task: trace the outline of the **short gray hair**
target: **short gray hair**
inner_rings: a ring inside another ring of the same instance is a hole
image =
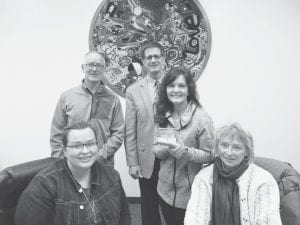
[[[88,52],[84,55],[84,60],[85,62],[85,58],[90,54],[96,54],[100,56],[104,59],[105,63],[105,65],[106,67],[110,65],[110,59],[105,53],[96,51],[97,50],[93,50]]]
[[[227,125],[223,126],[217,130],[216,136],[215,149],[215,154],[218,155],[219,151],[218,147],[219,143],[220,140],[224,137],[229,137],[227,136],[233,137],[231,136],[237,135],[244,145],[246,149],[246,152],[249,158],[249,163],[253,162],[254,158],[254,148],[252,135],[248,132],[243,129],[238,123],[234,123]]]

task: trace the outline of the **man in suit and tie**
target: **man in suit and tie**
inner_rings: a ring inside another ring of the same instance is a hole
[[[161,225],[159,210],[159,197],[157,191],[157,186],[159,166],[159,161],[152,152],[152,147],[154,136],[154,104],[156,95],[158,82],[160,82],[164,74],[163,68],[165,63],[164,48],[157,42],[153,41],[149,41],[141,47],[141,55],[143,66],[146,76],[140,81],[127,88],[126,97],[125,130],[125,145],[127,164],[129,167],[129,174],[135,179],[139,179],[139,183],[141,194],[141,200],[142,222],[143,225]]]

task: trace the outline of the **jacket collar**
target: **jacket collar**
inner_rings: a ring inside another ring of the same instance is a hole
[[[102,171],[97,167],[99,166],[96,161],[92,166],[91,169],[91,185],[100,185],[101,177],[100,171]],[[76,189],[79,189],[81,186],[75,179],[72,174],[72,173],[69,168],[67,163],[67,159],[65,158],[63,159],[64,163],[63,164],[65,169],[67,172],[67,173],[73,182],[76,187]]]
[[[147,110],[150,119],[154,124],[154,116],[153,109],[153,105],[151,101],[151,97],[149,92],[148,90],[148,86],[147,77],[144,77],[139,83],[140,89],[139,87],[140,96],[142,96],[144,105]]]
[[[253,163],[250,163],[249,166],[244,172],[236,181],[238,183],[242,182],[243,183],[249,183],[249,180],[252,179],[253,169],[254,166]]]
[[[183,114],[181,115],[180,120],[181,127],[185,127],[192,119],[194,113],[195,113],[197,106],[193,101],[190,101],[187,106]],[[172,116],[172,112],[169,111],[165,113],[167,119],[168,117],[169,122],[175,127],[175,123]]]
[[[100,93],[103,92],[103,91],[105,88],[104,82],[101,80],[99,83],[98,89],[97,89],[96,93]],[[84,89],[90,93],[92,93],[89,88],[88,88],[84,82],[84,78],[82,81],[82,88]]]

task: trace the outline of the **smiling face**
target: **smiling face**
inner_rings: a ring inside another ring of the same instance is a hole
[[[156,77],[162,75],[163,68],[164,64],[164,60],[165,60],[159,48],[156,47],[146,48],[144,55],[143,64],[144,68],[149,76],[150,76],[154,79],[158,79],[161,77]]]
[[[244,144],[237,135],[232,135],[234,136],[225,136],[220,139],[218,145],[218,150],[220,158],[225,166],[229,168],[232,168],[238,166],[243,160],[247,155],[246,148]]]
[[[76,170],[84,169],[88,169],[93,165],[97,158],[98,147],[97,147],[95,134],[92,129],[90,127],[78,130],[71,130],[68,135],[67,140],[67,145],[65,148],[64,153],[67,160],[68,165],[71,171]],[[81,148],[83,144],[84,144],[83,148]]]
[[[95,52],[90,52],[85,56],[83,65],[82,66],[83,71],[85,74],[85,83],[88,84],[94,85],[99,83],[101,80],[104,74],[105,68],[105,60],[103,56]]]
[[[166,89],[167,95],[169,100],[174,106],[187,105],[188,89],[188,87],[184,76],[183,75],[179,75],[173,82],[168,85],[167,85]]]

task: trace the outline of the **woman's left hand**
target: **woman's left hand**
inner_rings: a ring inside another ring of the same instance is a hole
[[[180,159],[186,151],[187,149],[183,144],[183,143],[174,142],[162,141],[158,141],[158,144],[165,146],[168,146],[168,152],[173,156],[178,159]]]
[[[176,158],[178,159],[182,158],[183,154],[187,151],[187,148],[183,146],[179,145],[175,147],[170,149],[170,151],[169,151],[171,155],[172,155]]]

